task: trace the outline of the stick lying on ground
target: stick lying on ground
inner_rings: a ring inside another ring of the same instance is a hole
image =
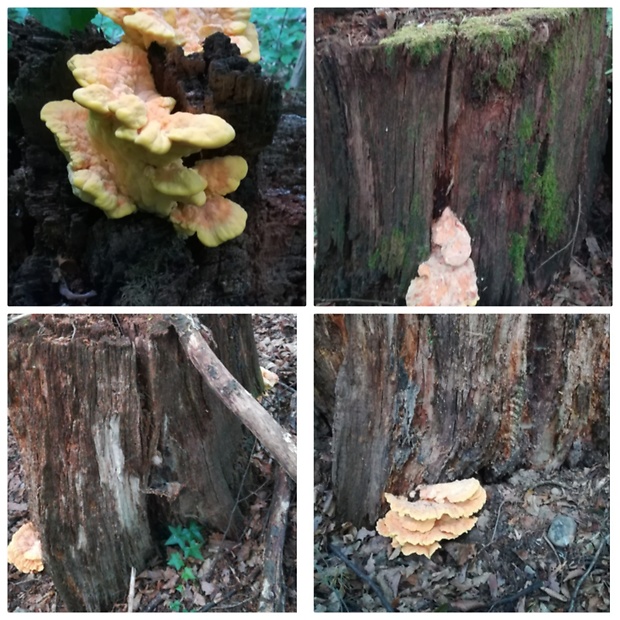
[[[291,479],[296,482],[296,466],[297,454],[295,438],[285,431],[277,422],[230,373],[215,354],[203,336],[199,321],[190,315],[176,315],[165,315],[175,328],[181,343],[186,353],[207,384],[228,409],[242,421],[286,472]]]

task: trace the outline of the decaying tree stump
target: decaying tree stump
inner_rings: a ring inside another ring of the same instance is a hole
[[[192,519],[235,536],[241,532],[242,518],[235,504],[240,476],[248,461],[241,425],[210,391],[186,355],[171,324],[155,316],[78,315],[58,317],[36,315],[12,325],[9,337],[9,417],[20,450],[28,484],[30,515],[42,537],[46,570],[50,571],[57,589],[70,611],[109,610],[127,591],[131,566],[140,572],[155,552],[167,525]],[[249,315],[202,317],[211,329],[222,361],[236,360],[228,368],[255,395],[263,388]]]
[[[332,472],[337,518],[359,526],[377,521],[385,490],[405,496],[416,484],[443,482],[478,475],[493,480],[524,467],[554,471],[564,464],[589,463],[609,456],[609,317],[605,315],[346,315],[318,315],[315,320],[315,404],[331,425],[333,458]]]
[[[116,220],[109,220],[102,211],[74,197],[67,175],[67,162],[39,114],[48,101],[70,99],[78,85],[65,63],[76,53],[85,54],[111,46],[99,32],[74,33],[69,39],[28,19],[25,24],[10,23],[12,46],[9,52],[9,153],[8,157],[9,227],[9,302],[16,306],[58,305],[68,300],[63,291],[97,294],[83,299],[98,305],[143,306],[272,305],[305,303],[305,121],[294,127],[280,121],[281,86],[238,55],[238,49],[222,34],[209,41],[205,54],[187,58],[181,53],[152,50],[150,56],[158,87],[178,99],[178,110],[215,113],[233,122],[237,137],[230,145],[208,155],[237,153],[248,160],[252,169],[237,191],[229,196],[249,213],[244,234],[216,248],[206,248],[195,238],[180,238],[169,221],[141,212]],[[263,170],[265,153],[260,151],[270,144],[276,131],[278,136],[278,150],[303,178],[303,192],[296,191],[282,166],[268,177]],[[294,136],[294,149],[283,143],[287,136]]]
[[[430,224],[449,205],[474,238],[472,256],[479,280],[480,303],[487,305],[528,304],[546,288],[557,271],[565,268],[584,237],[595,187],[603,166],[609,111],[606,75],[611,56],[604,9],[540,9],[464,19],[459,26],[443,22],[419,27],[416,21],[377,45],[352,44],[345,36],[327,32],[317,45],[315,59],[315,177],[317,216],[316,299],[354,303],[358,299],[403,305],[407,287],[430,252]]]

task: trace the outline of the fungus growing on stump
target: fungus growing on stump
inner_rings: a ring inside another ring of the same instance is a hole
[[[260,59],[256,29],[249,21],[250,9],[101,9],[102,13],[110,17],[125,29],[124,41],[109,49],[74,55],[67,63],[80,87],[74,91],[74,100],[48,102],[41,110],[41,118],[55,135],[57,144],[68,160],[68,175],[75,195],[104,211],[109,218],[123,218],[139,209],[170,219],[179,233],[190,236],[195,233],[205,246],[216,246],[241,234],[245,227],[247,215],[242,207],[224,196],[235,190],[248,171],[246,161],[240,156],[215,157],[201,160],[191,167],[182,158],[199,153],[206,158],[204,151],[223,148],[235,139],[235,129],[218,115],[202,113],[174,112],[176,98],[161,95],[156,89],[146,49],[153,41],[169,47],[182,46],[185,54],[201,50],[205,38],[216,32],[225,32],[247,60],[255,63]]]
[[[108,17],[121,26],[125,33],[125,39],[147,50],[153,41],[165,47],[181,46],[186,54],[201,52],[204,39],[216,32],[223,32],[237,45],[242,56],[247,58],[251,62],[257,62],[260,58],[258,35],[255,25],[249,22],[251,9],[245,8],[99,8],[99,12]]]
[[[13,536],[7,550],[7,556],[8,562],[12,564],[20,571],[26,573],[41,572],[44,567],[43,565],[41,543],[38,533],[31,522],[27,522],[18,529]]]
[[[474,265],[471,259],[471,239],[466,229],[448,206],[433,224],[431,232],[432,251],[429,259],[421,264],[418,269],[418,277],[411,281],[406,297],[407,306],[452,306],[475,305],[479,299]]]
[[[471,516],[481,509],[486,500],[486,493],[477,480],[472,478],[450,483],[423,486],[419,488],[420,499],[412,502],[406,498],[385,493],[385,497],[390,505],[390,509],[384,518],[378,520],[376,529],[379,534],[392,539],[392,547],[401,551],[403,555],[418,554],[430,558],[434,552],[440,548],[439,541],[454,539],[473,528],[478,518]]]

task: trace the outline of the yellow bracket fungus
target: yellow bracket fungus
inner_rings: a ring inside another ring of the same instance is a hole
[[[379,534],[392,539],[392,547],[401,551],[403,555],[418,554],[430,558],[434,552],[440,548],[439,541],[454,539],[473,528],[478,518],[471,516],[481,509],[486,500],[486,493],[477,480],[472,478],[450,483],[423,486],[419,488],[420,499],[412,502],[405,498],[386,493],[385,497],[390,505],[390,509],[384,518],[378,520],[376,529]]]
[[[46,104],[41,111],[41,118],[55,135],[57,144],[68,160],[68,174],[75,196],[103,210],[109,218],[121,218],[139,209],[169,218],[181,234],[191,235],[195,233],[204,245],[216,246],[241,234],[245,227],[247,214],[239,205],[223,197],[236,189],[248,170],[245,160],[238,156],[219,157],[200,161],[191,168],[185,166],[181,158],[208,149],[217,149],[230,143],[235,137],[234,128],[216,115],[172,112],[176,102],[174,98],[161,96],[156,90],[145,48],[151,41],[172,45],[183,45],[186,53],[201,45],[205,37],[217,31],[233,34],[232,41],[245,47],[248,59],[258,60],[258,39],[245,45],[256,29],[249,22],[249,9],[101,9],[126,29],[126,40],[109,49],[75,55],[68,61],[68,66],[80,87],[74,91],[74,101],[57,101]]]
[[[255,26],[249,21],[251,9],[245,8],[99,8],[99,12],[113,20],[123,28],[126,40],[146,50],[151,43],[155,42],[165,47],[181,46],[186,54],[202,51],[203,40],[215,32],[223,32],[237,45],[242,56],[255,64],[260,58],[258,34]]]
[[[466,229],[449,207],[446,207],[440,217],[433,223],[431,233],[432,248],[430,257],[418,267],[418,277],[411,281],[406,297],[406,305],[411,306],[474,306],[478,301],[477,279],[473,262],[470,257],[471,253],[471,239]]]
[[[13,536],[7,550],[7,560],[12,564],[21,572],[26,573],[41,572],[44,568],[42,557],[42,551],[40,538],[38,533],[31,522],[27,522],[18,529]]]

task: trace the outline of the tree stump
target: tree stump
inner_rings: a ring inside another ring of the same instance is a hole
[[[235,124],[236,140],[218,153],[244,155],[252,168],[232,198],[249,213],[244,234],[216,248],[206,248],[195,238],[180,238],[169,221],[141,212],[116,220],[109,220],[102,211],[74,197],[67,175],[67,162],[39,115],[47,101],[70,99],[78,85],[65,63],[76,53],[85,53],[111,46],[99,32],[74,33],[70,39],[28,20],[24,25],[10,22],[12,46],[9,52],[9,243],[9,296],[12,306],[57,305],[68,301],[63,289],[79,294],[94,292],[97,297],[81,299],[102,306],[298,305],[305,303],[305,120],[291,126],[291,115],[280,117],[280,84],[262,74],[258,65],[249,66],[223,34],[209,41],[204,54],[185,58],[184,54],[151,49],[152,72],[159,88],[178,99],[177,110],[215,113]],[[270,160],[284,157],[288,168],[270,164]],[[274,154],[266,149],[275,135]]]
[[[477,271],[481,305],[523,305],[540,296],[557,271],[564,269],[584,237],[595,187],[603,167],[609,110],[606,75],[610,59],[605,9],[528,9],[468,18],[457,25],[444,21],[418,28],[417,20],[376,44],[353,44],[345,37],[321,32],[315,58],[315,164],[317,220],[316,301],[350,303],[365,300],[401,305],[421,262],[429,256],[431,223],[449,205],[473,237],[472,258]]]
[[[234,500],[247,458],[241,425],[206,388],[194,365],[187,360],[175,331],[167,322],[153,316],[77,315],[60,317],[34,316],[13,324],[9,338],[9,413],[11,426],[19,445],[29,489],[29,512],[42,538],[46,570],[50,571],[56,588],[70,611],[106,611],[126,593],[132,566],[139,572],[155,554],[168,525],[192,519],[235,536],[241,532],[242,519]],[[219,346],[217,352],[240,382],[256,395],[263,387],[249,314],[245,316],[210,316],[207,321]]]
[[[348,315],[344,316],[318,315],[315,320],[315,403],[332,428],[332,480],[336,501],[336,515],[340,522],[349,521],[358,526],[374,524],[379,515],[385,491],[405,496],[416,484],[444,482],[479,475],[491,481],[523,467],[552,471],[565,464],[590,463],[609,456],[609,317],[605,315]]]

